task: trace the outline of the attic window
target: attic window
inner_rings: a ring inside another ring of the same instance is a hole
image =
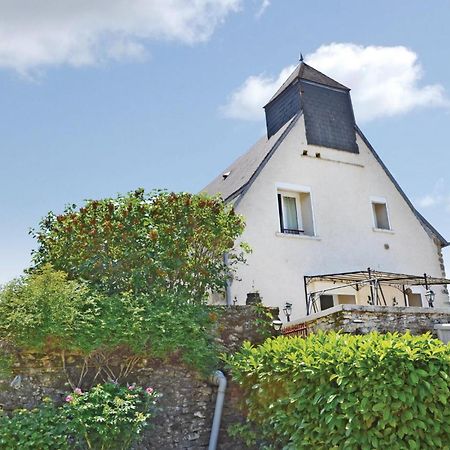
[[[311,197],[310,192],[299,192],[278,190],[277,196],[278,200],[278,208],[280,224],[280,232],[286,234],[305,235],[314,236],[314,229],[312,212]]]
[[[379,198],[377,199],[372,199],[371,201],[372,205],[374,228],[380,230],[391,230],[386,200]]]
[[[223,180],[224,180],[230,175],[231,171],[228,171],[222,174]]]

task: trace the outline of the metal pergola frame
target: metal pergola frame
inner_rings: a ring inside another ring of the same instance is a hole
[[[403,295],[405,306],[408,306],[406,288],[406,286],[424,286],[428,290],[429,286],[438,285],[450,285],[450,280],[445,278],[431,277],[425,273],[422,275],[411,275],[379,271],[368,269],[364,271],[358,271],[306,276],[304,276],[304,284],[307,312],[307,316],[314,312],[319,312],[317,304],[317,300],[323,293],[341,289],[346,286],[354,287],[357,291],[367,284],[370,288],[369,304],[376,305],[387,305],[383,290],[383,286],[391,286],[400,290]],[[340,285],[312,292],[309,292],[308,286],[312,283],[317,281],[339,283]]]

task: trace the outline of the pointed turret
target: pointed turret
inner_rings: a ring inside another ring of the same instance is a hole
[[[305,63],[301,61],[295,69],[270,100],[265,107],[267,130],[268,139],[273,135],[296,114],[304,114],[307,142],[313,145],[322,146],[357,153],[358,149],[356,142],[355,121],[350,96],[350,89]]]

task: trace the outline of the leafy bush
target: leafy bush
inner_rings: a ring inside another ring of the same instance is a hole
[[[31,410],[22,409],[15,411],[11,418],[0,413],[0,448],[4,450],[34,450],[38,449],[43,450],[63,450],[69,448],[68,433],[69,431],[67,418],[61,408],[55,408],[52,403],[47,401],[39,408]]]
[[[157,295],[125,293],[112,295],[100,294],[92,291],[82,282],[68,279],[64,272],[56,271],[48,264],[30,274],[8,284],[0,293],[0,340],[28,350],[48,349],[64,351],[75,351],[87,356],[92,352],[99,350],[109,352],[119,348],[127,348],[130,354],[152,356],[160,358],[171,357],[175,354],[188,364],[208,373],[215,366],[218,352],[211,335],[212,321],[205,305],[171,294]],[[0,373],[9,360],[5,349],[0,348]]]
[[[375,333],[359,336],[332,333],[326,334],[321,333],[303,338],[280,337],[268,340],[257,348],[245,343],[241,351],[228,359],[234,377],[245,390],[249,423],[257,426],[258,434],[267,444],[266,448],[299,449],[390,449],[450,449],[450,347],[428,335],[418,336],[391,334],[382,335]],[[247,436],[252,436],[250,427]]]
[[[103,450],[127,450],[137,441],[143,429],[148,426],[151,419],[155,413],[155,405],[158,396],[151,387],[144,389],[135,386],[123,387],[114,384],[109,383],[102,385],[97,385],[89,391],[84,393],[79,389],[67,396],[65,407],[55,407],[50,400],[44,401],[41,407],[31,410],[21,409],[14,412],[11,417],[0,413],[0,448],[4,450],[62,450],[73,448]]]
[[[76,347],[81,337],[86,337],[86,345],[91,341],[91,336],[85,335],[94,332],[98,317],[95,306],[95,297],[83,283],[67,280],[67,275],[63,272],[54,270],[50,265],[46,264],[32,274],[12,281],[0,291],[0,339],[18,346],[23,346],[29,349],[40,349],[47,344],[54,344],[64,348]]]
[[[154,415],[157,395],[151,387],[144,389],[135,386],[123,387],[114,384],[109,383],[102,385],[97,385],[88,392],[83,393],[80,389],[66,397],[65,413],[70,419],[70,427],[79,444],[84,448],[100,450],[125,450],[131,447],[132,443],[136,441],[144,428],[148,425],[149,421]]]
[[[57,216],[51,212],[41,221],[39,229],[33,232],[39,246],[33,257],[36,268],[48,263],[68,274],[69,278],[87,281],[97,289],[107,294],[128,292],[158,295],[162,293],[187,294],[191,300],[203,301],[210,290],[223,291],[231,267],[224,265],[223,254],[228,252],[231,266],[243,256],[233,249],[235,239],[243,232],[244,226],[243,218],[235,214],[231,206],[226,204],[218,197],[209,197],[203,194],[173,193],[157,191],[147,195],[140,189],[127,195],[104,199],[87,201],[79,210],[75,205],[68,206],[62,214]]]

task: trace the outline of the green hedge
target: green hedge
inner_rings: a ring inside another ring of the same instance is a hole
[[[419,336],[373,333],[361,336],[332,333],[320,333],[304,339],[281,337],[270,339],[256,348],[246,342],[241,351],[228,359],[234,379],[244,388],[250,429],[255,429],[259,448],[294,449],[359,449],[363,450],[380,449],[450,449],[450,348],[428,335]]]

